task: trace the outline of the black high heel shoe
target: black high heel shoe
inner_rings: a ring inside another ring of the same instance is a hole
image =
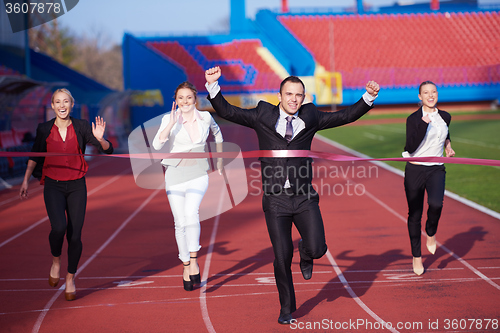
[[[199,272],[198,274],[192,275],[190,275],[190,280],[195,284],[200,284],[201,282],[201,276]],[[190,259],[197,259],[197,257],[190,257]],[[199,266],[198,267],[199,269]]]
[[[184,277],[183,280],[183,285],[185,290],[188,291],[192,291],[194,286],[193,285],[193,281],[191,281],[191,279],[188,281],[184,280]],[[183,263],[183,266],[187,267],[191,264],[189,262],[187,265]]]

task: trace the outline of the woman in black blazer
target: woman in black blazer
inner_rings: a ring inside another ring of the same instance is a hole
[[[63,156],[30,157],[20,191],[21,200],[28,198],[28,183],[31,175],[39,179],[44,186],[44,199],[47,212],[51,225],[51,231],[49,235],[49,241],[53,258],[51,269],[49,275],[49,285],[56,288],[60,279],[60,258],[65,234],[68,242],[68,272],[66,276],[65,297],[68,301],[76,299],[76,288],[74,282],[74,278],[82,251],[81,233],[85,216],[87,197],[85,178],[88,166],[83,156],[87,143],[96,146],[99,151],[110,154],[114,151],[111,143],[103,138],[106,124],[102,118],[96,116],[96,122],[91,125],[85,120],[76,119],[69,116],[74,105],[74,100],[70,92],[66,89],[58,89],[53,95],[51,104],[56,117],[47,122],[39,124],[37,130],[32,152],[63,153],[69,153]]]
[[[436,250],[436,241],[435,236],[443,205],[445,186],[445,168],[443,163],[425,162],[406,162],[404,185],[409,210],[408,219],[408,228],[413,258],[413,269],[416,275],[421,275],[424,271],[421,255],[421,223],[424,201],[424,193],[427,192],[428,202],[426,229],[427,238],[426,245],[429,252],[434,254]],[[407,118],[406,127],[406,141],[404,157],[442,157],[444,148],[447,158],[456,155],[451,146],[451,142],[448,128],[451,121],[450,113],[437,109],[438,94],[436,85],[430,81],[426,81],[420,84],[418,97],[421,101],[421,107]]]

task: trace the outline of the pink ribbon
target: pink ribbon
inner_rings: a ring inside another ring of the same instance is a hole
[[[257,158],[261,157],[280,158],[307,157],[341,162],[358,161],[391,161],[414,162],[430,162],[454,164],[487,165],[485,166],[500,166],[500,160],[448,157],[436,157],[384,158],[364,158],[321,152],[305,150],[256,150],[252,151],[241,152],[243,158]],[[125,154],[113,154],[109,155],[99,154],[82,154],[27,152],[8,152],[0,151],[0,157],[25,157],[27,156],[34,157],[80,155],[87,156],[106,156],[118,158],[129,158],[149,159],[180,158],[184,159],[209,158],[237,158],[240,152],[217,152],[193,153],[189,152],[175,153],[147,153]]]

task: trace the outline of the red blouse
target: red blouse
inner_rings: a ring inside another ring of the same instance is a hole
[[[42,173],[42,179],[41,183],[43,183],[45,177],[61,181],[75,180],[84,177],[88,169],[88,165],[82,155],[68,155],[64,156],[46,156]],[[51,129],[50,134],[46,140],[48,153],[55,152],[73,154],[82,154],[81,150],[78,144],[76,133],[72,124],[67,127],[66,139],[64,142],[59,132],[58,127],[54,124]]]

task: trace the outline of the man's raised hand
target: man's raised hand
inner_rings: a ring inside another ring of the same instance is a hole
[[[374,81],[369,81],[366,85],[366,91],[371,95],[374,97],[376,97],[377,96],[380,89],[379,84]]]
[[[206,81],[210,84],[214,83],[215,82],[220,78],[221,74],[221,70],[219,66],[217,66],[215,67],[209,68],[209,69],[205,71],[205,75]]]

